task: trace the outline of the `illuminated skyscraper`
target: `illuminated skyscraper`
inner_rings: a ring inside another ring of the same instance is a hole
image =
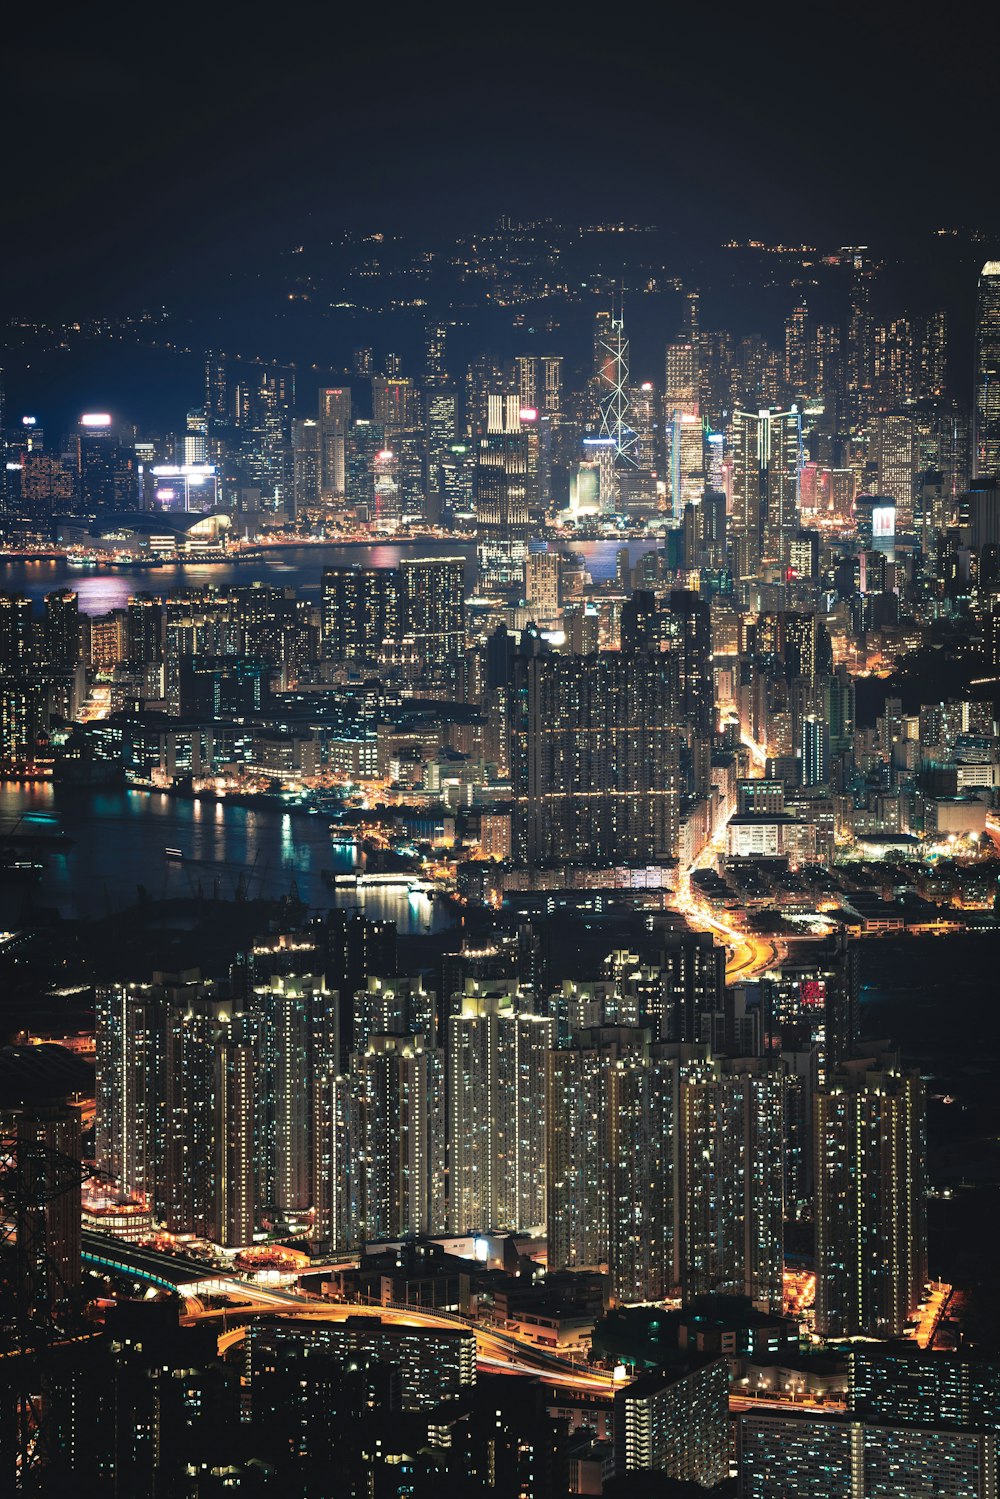
[[[454,391],[435,386],[426,391],[424,397],[424,448],[426,460],[425,485],[429,505],[428,519],[436,521],[439,517],[443,499],[443,477],[442,470],[448,459],[452,445],[458,440],[458,422],[457,397]]]
[[[718,1358],[646,1373],[617,1390],[615,1400],[616,1460],[626,1472],[657,1473],[695,1490],[697,1485],[707,1490],[724,1482],[729,1472],[730,1428],[729,1405],[729,1367],[726,1360]]]
[[[348,448],[346,486],[349,505],[367,511],[369,516],[374,515],[375,499],[375,473],[376,455],[385,448],[385,433],[381,425],[364,419],[357,419],[351,426]]]
[[[320,454],[320,493],[323,499],[329,500],[347,495],[347,465],[352,401],[350,387],[320,389],[318,417],[319,430],[318,439]]]
[[[841,347],[841,329],[835,325],[820,325],[814,328],[810,342],[811,346],[810,369],[808,394],[823,402],[825,415],[835,422],[843,405],[843,367]]]
[[[224,1034],[230,1007],[207,985],[190,984],[178,987],[167,996],[162,1011],[162,1056],[158,1077],[158,1211],[170,1232],[211,1238],[215,1224],[213,1211],[219,1173],[214,1149],[219,1121],[216,1114],[217,1044]],[[243,1145],[250,1162],[254,1161],[252,1136]],[[251,1171],[246,1196],[253,1202]],[[229,1188],[238,1186],[230,1177]]]
[[[678,1098],[676,1123],[680,1167],[677,1182],[677,1257],[685,1299],[712,1292],[747,1296],[760,1309],[780,1312],[783,1302],[783,1151],[784,1070],[780,1063],[751,1059],[713,1058],[702,1048],[680,1047],[668,1049],[676,1057]]]
[[[434,1046],[437,1033],[435,993],[427,990],[419,977],[386,977],[371,975],[366,986],[355,993],[353,1011],[353,1052],[363,1055],[367,1050],[370,1037],[377,1035],[422,1035],[429,1046]]]
[[[875,410],[883,411],[910,404],[916,399],[919,387],[920,347],[918,328],[913,319],[903,316],[877,326],[874,331],[873,393]]]
[[[89,514],[134,508],[138,495],[138,476],[134,450],[121,443],[113,428],[111,416],[105,413],[89,413],[81,417],[76,443],[79,509]]]
[[[502,1229],[513,1231],[535,1229],[544,1225],[546,1208],[545,1165],[545,1056],[555,1042],[555,1019],[530,1013],[530,1001],[513,982],[469,979],[448,1024],[449,1090],[450,1230],[457,1233]]]
[[[756,413],[737,409],[733,417],[733,496],[732,541],[737,564],[736,573],[741,579],[758,577],[762,561],[786,561],[791,540],[798,529],[798,490],[802,456],[801,416],[796,406],[784,412],[764,408]]]
[[[402,501],[400,483],[400,461],[398,452],[387,446],[375,453],[373,460],[373,510],[370,518],[376,529],[394,531],[398,525],[402,515]]]
[[[802,786],[813,787],[823,786],[828,782],[829,730],[825,720],[813,714],[803,716],[800,727],[800,778]]]
[[[636,436],[629,418],[629,343],[624,331],[623,311],[620,304],[617,317],[613,310],[609,325],[600,335],[601,369],[600,414],[600,435],[611,440],[614,444],[616,467],[633,468],[637,466],[635,451]]]
[[[15,676],[22,670],[26,670],[31,660],[34,631],[31,600],[25,597],[0,594],[0,670]]]
[[[785,342],[784,371],[785,383],[791,399],[800,398],[809,393],[809,335],[808,310],[804,302],[795,308],[785,323]]]
[[[669,411],[678,406],[687,409],[698,409],[699,397],[697,378],[698,366],[696,351],[690,342],[676,341],[666,345],[664,395]]]
[[[528,433],[521,419],[519,398],[515,396],[490,395],[488,405],[488,431],[478,439],[475,481],[475,512],[480,525],[499,539],[508,540],[524,536],[528,530],[531,483]]]
[[[447,382],[446,352],[447,340],[447,328],[441,324],[432,324],[427,327],[425,335],[425,382],[428,387],[437,387]]]
[[[465,651],[465,566],[462,557],[404,558],[399,568],[400,625],[402,635],[411,642],[420,659],[428,665],[440,665],[457,660]]]
[[[948,381],[948,321],[946,312],[942,310],[923,318],[919,355],[919,381],[918,396],[938,400],[945,395]]]
[[[195,408],[187,412],[182,451],[178,456],[178,462],[185,466],[208,463],[208,416],[204,408]]]
[[[349,1205],[346,1238],[348,1245],[445,1231],[445,1132],[444,1055],[419,1034],[375,1034],[370,1035],[363,1051],[352,1056],[348,1075],[337,1079],[334,1087],[344,1096],[339,1106],[346,1128]]]
[[[917,449],[913,418],[904,412],[879,412],[874,421],[874,452],[877,464],[878,494],[890,496],[896,506],[898,528],[908,529],[913,523]]]
[[[514,375],[520,408],[538,410],[540,403],[540,376],[539,361],[536,356],[517,356],[514,361]]]
[[[45,594],[45,618],[42,623],[42,639],[46,665],[59,669],[76,666],[79,660],[79,601],[72,589],[62,588],[53,594]]]
[[[542,384],[542,394],[541,409],[551,417],[559,417],[563,410],[563,396],[562,392],[563,374],[563,356],[559,355],[541,356]]]
[[[923,1084],[917,1072],[901,1069],[897,1055],[886,1054],[842,1062],[815,1099],[816,1328],[823,1336],[899,1338],[923,1296],[927,1273],[926,1210],[926,1152]]]
[[[668,1294],[674,1280],[673,1200],[674,1188],[674,1063],[660,1060],[657,1048],[650,1049],[648,1032],[624,1027],[599,1027],[577,1031],[568,1049],[549,1052],[547,1061],[548,1265],[553,1270],[609,1265],[615,1297],[624,1301],[657,1300]]]
[[[416,423],[416,391],[410,378],[375,376],[372,380],[373,419],[385,429],[388,436],[413,427]]]
[[[846,389],[849,421],[854,430],[865,423],[871,411],[874,374],[874,334],[870,303],[872,271],[865,263],[864,252],[866,247],[845,248],[842,254],[850,259],[852,270],[849,320],[847,338],[847,368]]]
[[[71,511],[74,494],[74,476],[58,457],[39,448],[32,448],[23,456],[21,474],[21,493],[24,512],[28,516],[40,518]]]
[[[989,261],[984,264],[979,280],[975,337],[975,385],[973,407],[973,476],[1000,474],[1000,261]]]
[[[313,1192],[313,1077],[334,1074],[339,1048],[337,995],[326,990],[316,976],[291,974],[272,977],[269,985],[254,989],[250,1008],[257,1025],[260,1042],[261,1091],[262,1100],[260,1165],[262,1202],[282,1214],[302,1214],[311,1207]]]
[[[260,1162],[257,1131],[257,1053],[248,1019],[219,997],[213,986],[190,977],[154,975],[155,983],[119,985],[98,992],[96,1008],[96,1097],[95,1152],[99,1167],[114,1179],[117,1189],[141,1197],[173,1232],[206,1235],[232,1247],[252,1243]]]
[[[109,1175],[121,1190],[154,1200],[157,1168],[157,1089],[161,1068],[162,1040],[160,1022],[162,991],[151,985],[117,985],[97,991],[96,1006],[95,1155],[98,1167]]]
[[[322,463],[321,430],[319,423],[311,418],[293,420],[291,426],[291,442],[293,473],[292,480],[293,508],[295,514],[299,515],[317,504],[321,490],[320,484]]]
[[[258,1061],[251,1028],[246,1027],[245,1017],[232,1017],[218,1038],[214,1053],[215,1070],[214,1085],[215,1118],[214,1173],[210,1234],[214,1241],[226,1247],[242,1247],[252,1244],[256,1220],[256,1195],[258,1160],[257,1107]]]
[[[524,564],[525,574],[524,595],[529,605],[544,619],[557,617],[561,602],[562,557],[559,552],[529,552]]]
[[[230,407],[227,363],[225,355],[217,352],[210,352],[206,355],[205,378],[205,410],[210,422],[217,425],[225,424],[233,419]]]
[[[686,504],[698,502],[705,486],[703,428],[700,412],[700,364],[696,328],[696,301],[688,303],[688,325],[685,337],[667,345],[665,365],[664,411],[670,509],[675,522],[680,522]],[[691,322],[693,307],[695,324]]]
[[[685,505],[698,502],[705,488],[704,451],[704,429],[702,419],[697,413],[675,406],[668,421],[667,436],[669,452],[669,490],[672,517],[679,522],[683,515]]]

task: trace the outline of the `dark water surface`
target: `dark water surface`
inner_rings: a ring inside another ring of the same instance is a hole
[[[43,782],[28,786],[0,782],[0,828],[9,829],[24,814],[56,814],[58,825],[74,842],[63,851],[43,852],[44,873],[37,885],[0,885],[0,923],[6,930],[25,924],[33,906],[57,909],[65,918],[100,918],[134,905],[142,889],[152,899],[201,895],[233,900],[240,885],[251,898],[281,898],[294,887],[302,901],[321,910],[340,904],[357,905],[371,917],[395,920],[401,933],[416,934],[449,925],[441,903],[403,890],[376,890],[333,895],[321,878],[322,869],[351,869],[356,855],[352,847],[332,844],[326,817],[179,798],[144,790],[67,790]],[[167,859],[167,848],[182,850],[183,861]]]
[[[465,562],[467,585],[471,592],[476,576],[476,544],[453,541],[383,543],[368,545],[320,545],[277,549],[264,556],[219,563],[178,563],[155,568],[70,567],[64,560],[38,561],[14,560],[0,563],[0,592],[24,594],[39,603],[48,592],[69,587],[78,594],[81,612],[94,617],[125,606],[129,596],[138,592],[163,596],[180,589],[214,586],[220,588],[262,582],[295,589],[304,596],[319,593],[324,568],[352,564],[395,568],[403,557],[462,556]],[[615,577],[617,552],[627,544],[633,564],[642,553],[655,549],[654,539],[627,542],[611,541],[570,543],[563,549],[581,554],[595,583]]]

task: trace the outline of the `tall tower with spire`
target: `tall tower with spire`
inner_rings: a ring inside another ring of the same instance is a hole
[[[623,291],[613,301],[610,320],[603,321],[599,328],[598,337],[601,356],[600,371],[602,389],[600,407],[600,437],[613,441],[616,467],[634,468],[638,467],[637,452],[637,437],[628,420],[630,402],[628,392],[629,364],[629,343],[624,331],[623,308]]]

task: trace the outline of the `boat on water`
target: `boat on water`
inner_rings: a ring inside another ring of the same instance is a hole
[[[431,896],[435,888],[433,883],[412,870],[378,871],[374,872],[336,871],[325,869],[320,874],[327,887],[337,890],[394,889],[404,889],[411,893],[425,894]]]
[[[360,845],[363,841],[363,834],[352,828],[344,828],[341,823],[331,822],[329,828],[332,843],[342,845]]]
[[[0,850],[0,884],[25,883],[33,883],[40,879],[44,871],[43,863],[35,859],[18,855],[14,850]]]

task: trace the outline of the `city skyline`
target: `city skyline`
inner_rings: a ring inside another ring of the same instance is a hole
[[[1000,1408],[1000,1111],[995,949],[1000,922],[1000,219],[987,192],[991,107],[960,15],[930,29],[880,13],[707,12],[603,18],[487,13],[120,16],[112,11],[14,30],[3,107],[12,154],[0,249],[0,1491],[146,1498],[565,1499],[577,1495],[785,1499],[996,1499]]]

